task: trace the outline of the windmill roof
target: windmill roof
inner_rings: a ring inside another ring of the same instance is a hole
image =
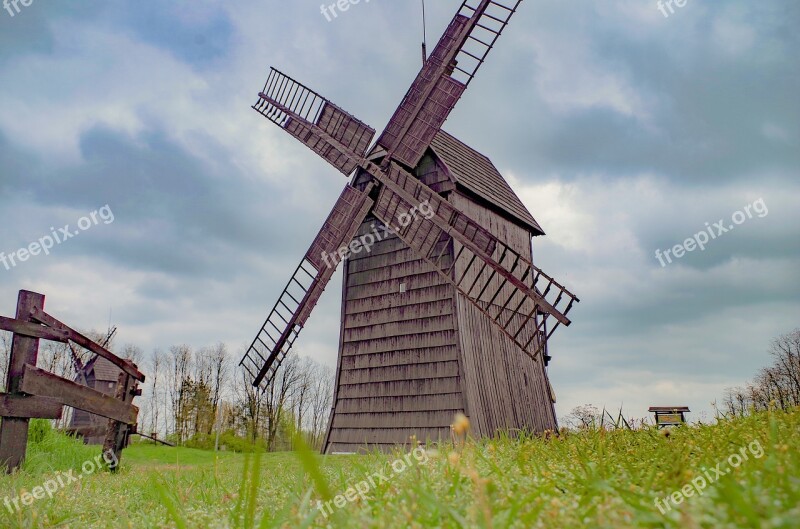
[[[488,157],[481,154],[445,131],[440,130],[434,138],[431,144],[432,150],[447,166],[455,183],[492,204],[532,231],[536,235],[544,235],[544,231]]]
[[[94,359],[87,363],[85,370],[87,374],[94,369],[95,379],[99,381],[117,382],[119,374],[122,372],[119,368],[103,357],[96,356]]]

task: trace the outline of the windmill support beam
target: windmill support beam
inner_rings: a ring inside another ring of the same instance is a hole
[[[144,382],[146,376],[137,369],[130,361],[119,357],[114,354],[82,334],[72,329],[58,320],[46,313],[41,308],[34,308],[31,312],[32,319],[51,328],[61,330],[67,333],[69,340],[93,353],[106,359],[123,371],[134,377],[137,381]]]

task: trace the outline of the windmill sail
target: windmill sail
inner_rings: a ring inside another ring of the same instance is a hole
[[[494,322],[500,329],[535,360],[545,343],[538,338],[545,332],[548,338],[559,324],[570,325],[567,315],[578,299],[564,287],[531,263],[530,259],[518,253],[456,209],[432,190],[393,163],[386,177],[376,171],[376,176],[383,185],[372,212],[376,217],[394,230],[400,238],[472,303]],[[430,215],[403,216],[422,202],[430,208]],[[549,317],[555,318],[556,323],[546,332]]]
[[[437,133],[474,77],[522,0],[466,0],[448,27],[431,56],[426,62],[378,141],[379,145],[388,151],[390,158],[412,168],[416,166]]]
[[[437,45],[431,56],[426,62],[378,140],[378,144],[390,152],[390,157],[410,167],[416,165],[462,95],[467,86],[449,77],[447,71],[449,62],[455,54],[458,44],[456,39],[463,31],[468,19],[460,15],[454,18]]]
[[[456,64],[454,68],[453,77],[468,86],[485,60],[523,0],[465,0],[458,13],[462,16],[469,17],[474,23],[470,25],[469,31],[461,44],[455,57]]]
[[[376,131],[315,92],[286,75],[272,68],[259,99],[252,108],[294,136],[347,176],[356,168],[357,160],[362,158]]]
[[[270,383],[292,346],[332,276],[341,258],[338,249],[347,247],[374,203],[368,196],[369,190],[362,192],[348,185],[343,191],[317,236],[276,303],[258,334],[240,363],[252,378],[253,385],[265,389]]]

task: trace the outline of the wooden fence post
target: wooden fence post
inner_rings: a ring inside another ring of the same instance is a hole
[[[120,462],[122,450],[126,447],[130,430],[130,426],[121,422],[109,418],[107,432],[103,447],[103,453],[106,457],[110,452],[113,456],[114,466],[108,466],[113,473],[118,470]],[[119,375],[115,398],[127,404],[131,403],[135,395],[134,395],[136,384],[135,379],[122,371]]]
[[[4,417],[0,426],[0,466],[5,466],[8,473],[14,472],[20,466],[25,457],[28,436],[29,418]],[[39,347],[39,338],[30,337],[14,334],[12,344],[11,354],[9,359],[6,386],[7,394],[14,395],[20,393],[20,387],[26,364],[36,365]],[[34,322],[31,314],[34,309],[43,310],[45,297],[41,294],[23,290],[19,292],[16,319],[26,322]]]

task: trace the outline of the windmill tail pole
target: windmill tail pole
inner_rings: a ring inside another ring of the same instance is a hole
[[[422,62],[424,67],[428,57],[427,52],[427,48],[426,25],[425,4],[425,0],[422,0],[422,19],[423,31],[422,54]]]
[[[135,435],[139,435],[140,436],[154,441],[158,443],[172,447],[175,447],[175,445],[169,442],[162,440],[156,438],[142,433],[137,432]]]

